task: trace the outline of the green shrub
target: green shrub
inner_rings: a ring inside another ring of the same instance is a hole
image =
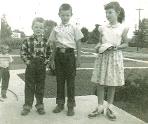
[[[8,45],[10,48],[11,49],[19,49],[21,46],[23,39],[17,38],[9,38],[5,39],[5,41],[2,41],[3,43]]]
[[[115,98],[116,101],[126,101],[134,103],[141,106],[142,110],[143,108],[143,111],[148,102],[148,76],[147,78],[148,73],[148,69],[126,69],[125,72],[125,86],[117,88]]]

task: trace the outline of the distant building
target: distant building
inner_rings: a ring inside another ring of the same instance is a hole
[[[14,38],[21,38],[21,33],[16,32],[12,32],[12,33],[11,37]]]

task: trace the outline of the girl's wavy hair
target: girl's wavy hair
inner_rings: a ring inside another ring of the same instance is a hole
[[[105,10],[110,9],[114,9],[118,14],[119,12],[117,20],[120,24],[121,23],[124,21],[125,17],[125,12],[123,8],[122,8],[118,2],[111,2],[107,4],[104,6],[104,8]]]

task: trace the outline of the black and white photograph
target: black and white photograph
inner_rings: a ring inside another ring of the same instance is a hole
[[[1,0],[0,3],[0,65],[0,124],[148,124],[148,0],[63,0]]]

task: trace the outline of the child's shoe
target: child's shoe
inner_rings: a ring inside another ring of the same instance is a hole
[[[53,111],[53,113],[59,113],[64,109],[64,105],[63,104],[59,105],[61,104],[57,105]]]
[[[44,115],[45,113],[45,112],[44,108],[39,108],[41,109],[37,109],[37,111],[40,115]]]
[[[44,105],[45,104],[36,104],[35,106],[37,110],[38,114],[43,115],[45,114]]]
[[[24,109],[21,111],[21,115],[24,116],[28,115],[30,111],[30,109]]]
[[[96,109],[89,114],[88,113],[88,118],[92,118],[97,116],[98,114],[99,116],[98,109],[97,107]]]
[[[111,109],[107,108],[106,110],[106,114],[105,114],[108,119],[112,121],[115,121],[116,120],[116,116]]]
[[[105,106],[101,105],[92,112],[88,115],[88,118],[93,118],[99,115],[104,113],[104,107]]]
[[[74,108],[72,107],[68,107],[67,117],[68,116],[72,116],[76,113],[74,113]]]

